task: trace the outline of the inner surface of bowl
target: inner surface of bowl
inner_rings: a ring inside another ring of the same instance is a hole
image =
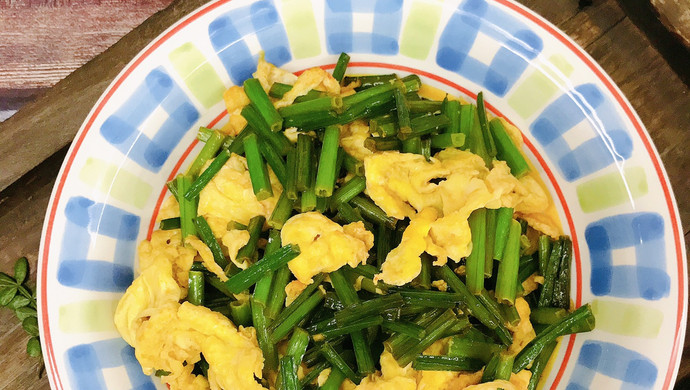
[[[350,74],[417,73],[425,83],[472,101],[481,90],[492,114],[508,119],[523,131],[527,154],[546,183],[558,208],[564,232],[572,237],[575,258],[572,293],[576,306],[592,301],[597,321],[595,332],[563,338],[558,348],[556,360],[549,370],[545,388],[668,388],[673,382],[679,361],[678,348],[683,339],[686,307],[685,258],[674,200],[660,160],[638,117],[613,83],[579,47],[541,18],[507,0],[436,1],[432,0],[294,0],[276,1],[216,0],[194,12],[151,43],[116,79],[90,113],[71,148],[57,182],[46,219],[39,274],[39,293],[42,340],[51,383],[54,389],[163,388],[158,381],[143,375],[131,349],[119,336],[112,323],[115,305],[136,274],[136,247],[154,228],[155,215],[166,195],[165,185],[201,149],[195,138],[198,126],[219,127],[227,120],[222,95],[226,88],[251,76],[261,51],[269,62],[295,72],[318,65],[331,70],[340,52],[351,54]]]

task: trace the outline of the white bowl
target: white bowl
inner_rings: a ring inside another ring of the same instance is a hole
[[[357,73],[415,72],[432,85],[473,100],[481,89],[492,113],[507,118],[523,131],[527,151],[553,193],[565,231],[573,238],[575,265],[571,292],[577,305],[593,301],[598,329],[562,339],[555,364],[548,373],[546,388],[603,388],[667,389],[674,383],[684,337],[687,294],[684,244],[675,202],[664,168],[647,132],[627,100],[600,67],[568,37],[538,15],[509,0],[452,0],[443,2],[431,0],[288,0],[284,1],[220,0],[211,2],[181,20],[146,47],[111,84],[86,119],[65,160],[48,209],[41,248],[38,287],[41,336],[48,375],[53,389],[164,389],[158,380],[143,375],[131,349],[119,336],[111,322],[115,304],[133,278],[136,246],[153,230],[153,219],[165,195],[165,183],[200,149],[195,139],[197,127],[220,125],[225,119],[222,91],[253,73],[258,53],[263,50],[268,61],[295,72],[315,65],[332,68],[341,50],[352,55],[350,70]]]

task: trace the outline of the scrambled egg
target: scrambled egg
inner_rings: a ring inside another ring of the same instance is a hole
[[[418,373],[412,369],[410,364],[405,367],[400,367],[393,356],[389,351],[384,351],[380,356],[381,371],[380,375],[374,375],[363,379],[359,385],[354,388],[358,390],[417,390],[417,377]]]
[[[179,229],[178,232],[178,241],[170,240],[169,244],[158,245],[154,243],[161,241],[166,242],[168,237],[174,237],[174,234],[164,234],[171,231],[157,231],[152,234],[152,241],[143,241],[139,247],[139,254],[141,273],[133,282],[119,302],[114,317],[116,327],[125,341],[131,345],[135,345],[138,330],[150,315],[162,307],[168,307],[178,305],[178,301],[186,295],[186,288],[182,288],[175,279],[174,266],[170,259],[174,259],[190,257],[191,261],[184,272],[181,268],[179,273],[185,273],[184,279],[186,283],[188,273],[193,261],[193,251],[183,247],[179,244]]]
[[[145,374],[149,375],[158,369],[167,371],[171,374],[162,378],[174,389],[186,390],[190,388],[199,389],[228,389],[259,390],[264,388],[254,378],[262,378],[263,358],[253,328],[236,328],[226,317],[207,308],[193,305],[186,302],[181,305],[171,306],[161,309],[152,315],[149,320],[144,322],[138,332],[135,348],[135,354],[143,369]],[[208,379],[191,374],[193,365],[201,359],[201,353],[209,364]]]
[[[512,374],[509,381],[499,380],[481,384],[482,370],[474,373],[443,371],[415,371],[410,364],[405,367],[400,367],[389,351],[384,351],[380,358],[381,371],[364,378],[358,386],[347,379],[340,388],[343,390],[454,390],[458,389],[477,390],[496,390],[502,388],[506,390],[526,390],[531,374],[528,370],[524,370],[517,374]],[[326,380],[328,374],[324,374],[319,383]]]
[[[179,204],[174,196],[169,196],[161,205],[161,206],[156,217],[156,223],[158,224],[161,220],[165,219],[178,217],[180,216],[179,209]]]
[[[250,103],[249,99],[245,93],[242,86],[232,86],[224,92],[223,97],[229,117],[228,122],[222,127],[221,131],[227,135],[236,136],[245,127],[247,122],[241,114],[241,110]],[[269,91],[273,83],[277,82],[289,84],[294,83],[297,78],[294,74],[277,67],[265,61],[263,55],[261,55],[258,62],[256,72],[252,75],[258,79],[266,92]]]
[[[241,269],[245,269],[249,266],[243,262],[242,263],[237,260],[237,255],[240,249],[248,243],[250,239],[250,233],[246,230],[242,230],[232,229],[224,233],[221,240],[223,244],[227,249],[228,255],[233,263]]]
[[[465,390],[496,390],[500,389],[507,390],[526,390],[528,384],[531,377],[531,373],[527,370],[523,370],[516,374],[512,374],[509,381],[502,380],[498,380],[466,387]]]
[[[373,152],[364,146],[364,143],[367,138],[371,136],[368,124],[360,119],[349,124],[347,124],[341,127],[341,134],[340,143],[343,149],[349,154],[359,160],[364,160],[365,158],[374,154]]]
[[[185,239],[185,243],[189,245],[197,251],[202,260],[202,262],[206,269],[211,272],[218,276],[221,281],[227,281],[228,277],[226,276],[224,271],[215,261],[213,254],[208,246],[195,236],[189,236]]]
[[[461,373],[446,371],[422,371],[420,374],[420,381],[418,385],[418,390],[448,390],[463,389],[471,385],[479,383],[481,379],[482,373],[481,371],[474,373]]]
[[[535,291],[538,287],[544,283],[544,277],[536,273],[531,275],[526,280],[522,282],[523,296],[529,295],[531,292]]]
[[[313,276],[323,272],[332,272],[347,264],[353,267],[366,262],[368,252],[373,246],[374,239],[373,234],[365,229],[363,222],[357,222],[342,226],[332,221],[318,212],[309,212],[293,216],[285,223],[281,231],[281,238],[283,245],[292,244],[298,244],[302,253],[288,263],[288,267],[300,283],[311,284]]]
[[[284,94],[282,98],[274,103],[275,107],[278,108],[284,107],[292,104],[297,97],[307,94],[309,91],[314,90],[323,91],[333,95],[339,95],[341,91],[340,84],[338,81],[333,78],[331,74],[320,68],[310,68],[301,74],[294,83],[292,89]]]
[[[201,258],[208,268],[226,280],[225,275],[215,263],[209,249],[199,240],[193,237],[186,239],[188,246],[182,245],[179,229],[154,231],[150,241],[143,241],[139,247],[140,274],[128,289],[118,304],[114,318],[115,325],[125,341],[134,347],[136,356],[147,375],[160,368],[171,373],[162,379],[174,390],[203,389],[262,389],[253,376],[261,377],[263,365],[263,356],[258,346],[253,328],[237,329],[227,318],[206,308],[178,302],[187,294],[188,272],[195,258]],[[199,362],[202,352],[209,364],[208,379],[191,374],[195,363]]]
[[[422,265],[420,255],[427,250],[427,240],[431,225],[436,220],[437,212],[435,208],[430,207],[424,209],[412,217],[410,224],[407,229],[403,232],[401,243],[395,248],[389,252],[382,266],[382,272],[374,277],[374,281],[384,280],[388,284],[401,286],[414,279],[421,271]]]
[[[302,292],[308,285],[303,283],[298,280],[294,280],[287,284],[285,288],[286,297],[285,306],[289,306]]]
[[[446,281],[442,280],[434,280],[436,281],[432,281],[431,286],[439,290],[444,292],[448,290],[448,286]]]
[[[227,162],[208,184],[204,187],[200,194],[198,209],[198,214],[202,215],[208,219],[216,219],[216,223],[224,225],[231,221],[247,225],[252,217],[263,214],[268,220],[282,191],[282,188],[274,173],[269,169],[269,174],[274,196],[259,202],[253,191],[245,157],[233,154]]]
[[[520,297],[515,300],[515,307],[519,313],[520,320],[516,326],[508,326],[509,330],[513,333],[513,342],[508,350],[511,353],[516,354],[520,351],[531,341],[536,337],[535,331],[530,321],[530,313],[531,311],[529,305],[524,298]]]
[[[223,95],[223,98],[226,105],[226,109],[229,115],[229,120],[221,129],[222,132],[228,135],[235,136],[239,134],[246,125],[247,123],[246,119],[241,114],[241,110],[250,103],[249,99],[241,86],[233,86],[226,90]]]
[[[430,224],[429,230],[409,234],[416,234],[416,242],[426,241],[426,252],[437,257],[436,265],[444,265],[448,257],[457,261],[471,253],[471,233],[468,222],[470,213],[479,208],[513,207],[519,215],[528,216],[544,225],[540,228],[548,234],[560,232],[558,219],[550,213],[551,202],[545,190],[536,179],[529,175],[519,179],[512,176],[506,162],[494,161],[492,170],[487,169],[481,157],[469,152],[455,149],[447,149],[438,153],[428,163],[422,155],[394,152],[385,152],[373,154],[364,159],[368,196],[389,215],[398,219],[408,217],[412,220],[424,210],[435,209],[439,215]],[[387,283],[402,284],[412,281],[417,274],[410,273],[384,272],[380,279]],[[408,258],[416,265],[419,259],[408,254]]]
[[[285,84],[293,84],[298,78],[292,73],[276,66],[266,61],[262,53],[257,64],[257,70],[253,73],[253,77],[259,80],[264,90],[268,92],[273,84],[277,82]]]

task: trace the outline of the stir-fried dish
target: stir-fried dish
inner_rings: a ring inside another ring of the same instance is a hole
[[[171,193],[158,214],[160,228],[138,246],[139,274],[120,301],[114,318],[118,331],[132,347],[145,373],[158,375],[171,389],[394,389],[536,389],[561,336],[593,329],[594,319],[589,304],[575,309],[570,298],[572,243],[562,232],[556,209],[546,187],[523,153],[521,133],[506,120],[488,115],[481,92],[473,104],[423,85],[417,75],[345,75],[349,57],[343,53],[332,73],[316,67],[295,76],[260,59],[254,77],[227,90],[224,97],[230,119],[220,129],[199,129],[203,148],[185,172],[167,184]]]

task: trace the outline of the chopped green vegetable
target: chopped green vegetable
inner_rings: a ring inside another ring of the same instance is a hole
[[[183,199],[190,201],[197,197],[205,186],[207,185],[220,170],[230,158],[230,153],[227,149],[221,151],[203,172],[188,186],[184,187],[184,191],[180,186],[179,179],[182,175],[178,175],[178,180],[176,184],[177,192],[183,195]],[[178,196],[178,201],[182,201],[179,198]]]
[[[297,158],[295,178],[295,186],[298,191],[304,191],[310,186],[311,178],[311,172],[313,165],[312,160],[314,157],[314,146],[313,138],[307,134],[299,133],[297,141]]]
[[[350,60],[350,56],[344,52],[340,54],[337,62],[332,74],[333,78],[339,82],[342,81],[347,68],[347,66]]]
[[[539,355],[545,348],[559,337],[570,333],[591,331],[595,325],[595,318],[591,310],[591,306],[588,304],[579,308],[558,322],[551,325],[540,333],[521,350],[515,358],[512,372],[517,373],[523,369]]]
[[[336,177],[336,165],[338,154],[340,131],[339,127],[335,126],[330,126],[325,129],[322,148],[319,161],[315,187],[315,192],[317,196],[324,197],[329,197],[332,195]]]
[[[283,119],[273,105],[258,79],[254,78],[250,78],[244,81],[244,90],[252,105],[258,112],[264,121],[272,131],[277,132],[282,128]]]
[[[181,234],[183,242],[187,236],[196,235],[196,231],[194,223],[194,219],[196,216],[196,202],[194,198],[190,198],[186,195],[191,191],[193,187],[190,179],[184,175],[178,175],[176,180],[178,191],[185,194],[185,196],[179,200],[180,216]]]
[[[500,160],[506,161],[511,170],[511,172],[515,177],[520,178],[530,171],[530,167],[523,156],[521,152],[513,142],[507,133],[500,119],[496,118],[490,121],[490,128],[496,142],[497,156]]]
[[[476,359],[459,357],[424,355],[419,355],[414,360],[412,364],[413,369],[421,371],[467,371],[474,372],[480,370],[485,364],[481,361]]]
[[[238,326],[241,325],[246,327],[251,326],[252,322],[252,313],[251,306],[249,300],[243,301],[234,301],[230,303],[230,311],[231,315],[234,325]]]
[[[195,305],[204,305],[204,295],[205,290],[204,277],[203,272],[199,271],[189,271],[188,291],[187,300],[191,303]]]
[[[481,208],[474,211],[470,216],[468,222],[471,230],[472,244],[472,251],[466,260],[466,268],[467,272],[466,281],[469,291],[476,295],[480,293],[484,286],[484,271],[485,261],[486,239],[486,209]]]
[[[218,131],[213,131],[207,140],[200,152],[187,170],[186,175],[194,179],[200,172],[203,166],[209,160],[214,157],[221,148],[226,138],[223,134]]]
[[[159,224],[159,229],[162,230],[169,230],[178,229],[181,227],[180,218],[178,217],[172,217],[174,218],[169,218],[161,220]]]
[[[215,261],[221,268],[226,268],[229,262],[225,257],[222,249],[206,220],[203,216],[198,216],[194,219],[194,223],[197,232],[202,241],[208,246],[212,253]]]
[[[229,290],[236,294],[240,293],[254,284],[267,272],[272,272],[286,264],[300,253],[298,245],[288,244],[277,251],[266,256],[261,260],[231,277],[225,284]]]
[[[247,164],[253,190],[258,201],[264,200],[273,196],[273,192],[266,164],[259,151],[258,142],[256,135],[252,134],[244,138],[244,149],[247,160]]]
[[[515,300],[517,292],[519,262],[520,240],[520,226],[517,221],[512,220],[510,227],[503,258],[499,266],[496,287],[496,298],[500,301],[506,301],[512,305]]]

